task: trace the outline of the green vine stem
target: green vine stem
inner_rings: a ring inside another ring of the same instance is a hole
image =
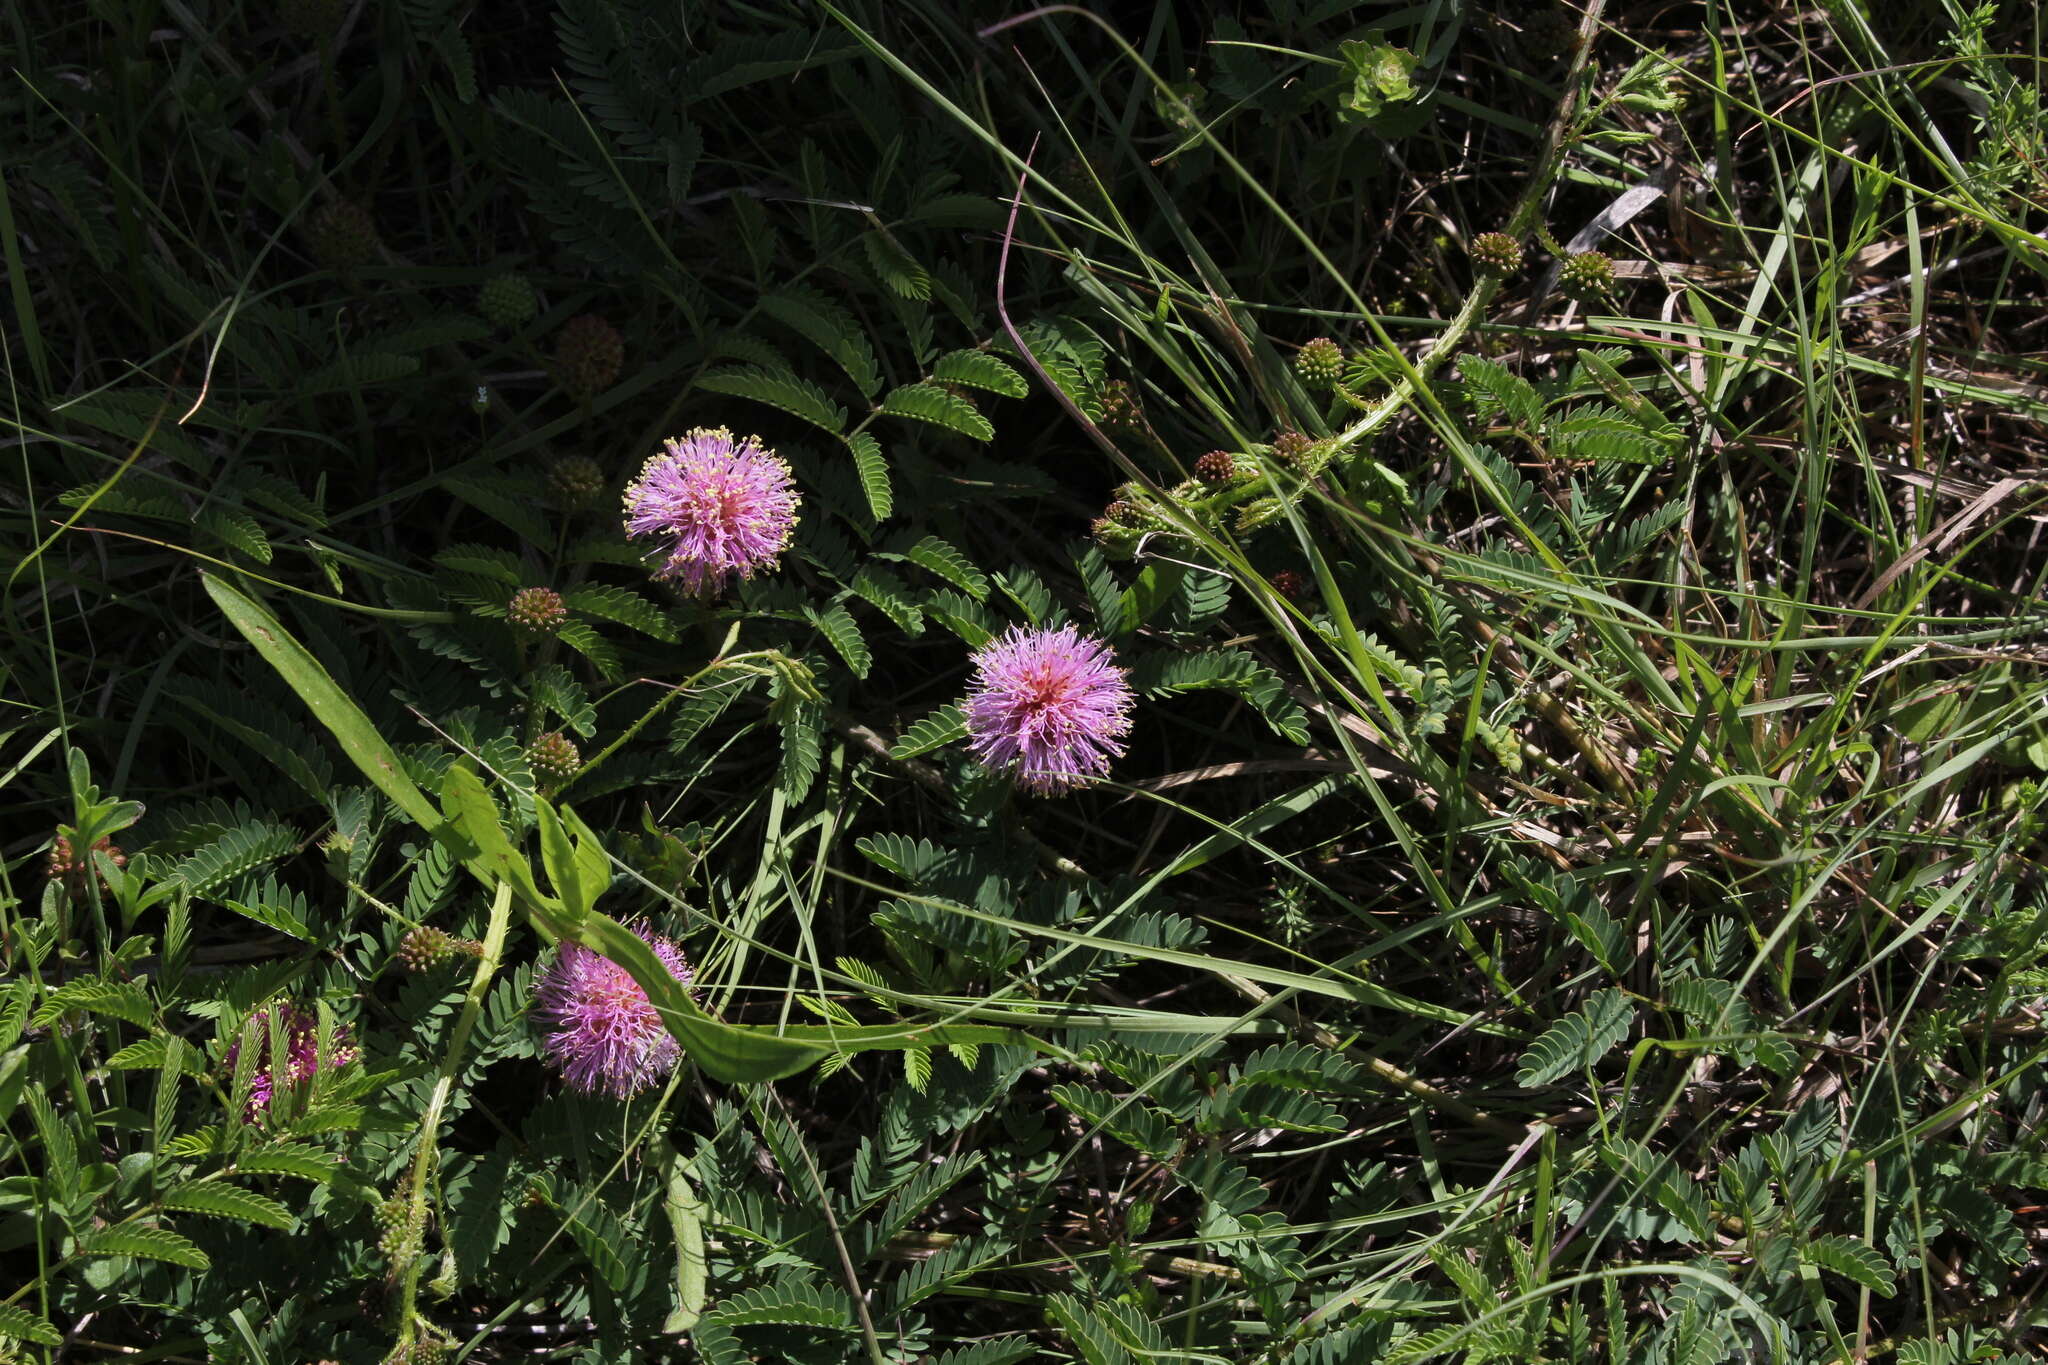
[[[432,1168],[437,1164],[439,1124],[460,1070],[462,1056],[498,966],[509,927],[512,890],[510,883],[500,879],[493,894],[483,950],[441,1064],[423,1119],[408,1192],[408,1219],[413,1227],[423,1227],[427,1189]],[[419,1277],[427,1260],[423,1248],[415,1250],[401,1277],[398,1311],[398,1348],[410,1345],[415,1339],[415,1306]]]

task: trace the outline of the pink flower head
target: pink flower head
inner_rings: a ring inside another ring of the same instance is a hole
[[[544,1055],[574,1089],[587,1094],[606,1094],[619,1099],[629,1098],[668,1074],[679,1060],[680,1048],[642,988],[624,968],[603,955],[574,943],[564,942],[532,993],[538,1019],[551,1030],[543,1042]],[[674,979],[687,986],[692,972],[678,944],[643,927],[637,931]]]
[[[1133,695],[1107,644],[1068,625],[1057,630],[1015,627],[975,652],[976,681],[963,710],[973,756],[987,767],[1014,769],[1020,786],[1037,795],[1054,795],[1083,785],[1107,773],[1111,758],[1123,755]]]
[[[317,1016],[287,1002],[262,1006],[251,1015],[226,1052],[224,1063],[231,1076],[236,1068],[243,1038],[249,1036],[248,1030],[253,1026],[258,1056],[244,1115],[245,1122],[253,1122],[282,1094],[309,1081],[320,1067]],[[344,1025],[337,1024],[329,1038],[325,1062],[327,1070],[337,1070],[354,1062],[359,1056]],[[282,1060],[271,1055],[272,1013],[276,1013],[285,1051]]]
[[[661,537],[653,572],[657,579],[676,579],[688,593],[708,596],[720,590],[733,577],[748,578],[757,570],[772,566],[789,542],[798,502],[789,466],[751,435],[736,441],[728,429],[696,428],[681,438],[669,438],[624,491],[625,529],[630,538]]]

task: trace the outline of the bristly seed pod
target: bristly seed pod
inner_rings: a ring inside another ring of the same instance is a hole
[[[1612,261],[1605,254],[1595,251],[1585,251],[1572,256],[1563,267],[1560,284],[1564,293],[1578,301],[1587,301],[1605,295],[1611,290],[1615,280],[1615,273]]]
[[[569,320],[558,334],[554,355],[555,380],[567,394],[581,401],[587,401],[611,387],[618,379],[623,367],[623,341],[616,329],[604,319],[593,314],[585,314]]]
[[[518,590],[508,602],[507,616],[516,629],[533,637],[554,634],[568,619],[568,610],[560,594],[550,587],[536,586]]]
[[[1470,242],[1469,253],[1481,275],[1500,276],[1511,275],[1520,268],[1523,260],[1522,248],[1514,239],[1501,232],[1487,232],[1476,237]]]
[[[1135,528],[1142,524],[1142,517],[1137,506],[1130,502],[1122,499],[1118,499],[1106,505],[1103,516],[1114,524]]]
[[[1334,340],[1323,336],[1305,343],[1297,353],[1294,362],[1296,373],[1306,386],[1319,390],[1333,387],[1341,380],[1344,353]]]
[[[477,300],[478,311],[485,320],[501,330],[514,329],[532,320],[539,312],[539,300],[533,285],[523,274],[505,273],[492,278],[480,288]]]
[[[539,736],[527,749],[525,755],[530,765],[544,785],[553,785],[574,774],[580,764],[580,754],[575,744],[559,731],[549,731]]]
[[[1219,485],[1229,482],[1237,473],[1235,457],[1231,453],[1220,450],[1212,450],[1199,458],[1195,465],[1196,477],[1206,484]]]
[[[1244,505],[1238,512],[1235,529],[1239,535],[1249,535],[1281,519],[1285,514],[1285,507],[1278,498],[1267,497],[1257,499]]]

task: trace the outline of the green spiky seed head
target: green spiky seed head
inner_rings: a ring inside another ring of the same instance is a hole
[[[1512,274],[1520,268],[1523,258],[1522,247],[1511,237],[1501,232],[1487,232],[1475,237],[1470,244],[1469,254],[1482,275],[1505,276]]]
[[[277,12],[284,27],[297,36],[317,40],[332,37],[339,27],[347,11],[347,0],[281,0]]]
[[[529,587],[517,591],[508,602],[507,616],[515,627],[525,633],[536,636],[553,634],[567,621],[568,610],[560,594],[549,587]]]
[[[1229,482],[1236,476],[1237,470],[1235,457],[1231,453],[1220,450],[1212,450],[1199,458],[1195,465],[1195,476],[1206,484],[1221,485]]]
[[[557,458],[548,468],[547,483],[550,496],[561,506],[568,509],[585,508],[595,503],[603,494],[605,481],[603,470],[596,460],[584,455],[570,455]]]
[[[511,330],[530,322],[539,312],[539,300],[532,282],[522,274],[508,272],[494,277],[481,286],[477,299],[478,313],[494,326],[502,330]]]
[[[558,335],[554,353],[555,381],[572,397],[585,402],[609,388],[617,381],[623,366],[623,341],[616,329],[604,319],[591,313],[568,320]]]
[[[1105,429],[1131,431],[1141,430],[1144,419],[1135,391],[1126,380],[1112,380],[1104,385],[1100,394],[1100,423]]]
[[[1290,466],[1300,468],[1315,443],[1306,434],[1290,429],[1277,434],[1271,443],[1274,457]]]
[[[326,269],[345,272],[371,264],[377,260],[381,251],[381,241],[373,218],[364,206],[352,200],[338,199],[312,210],[306,218],[303,229],[307,249],[316,263]]]
[[[1305,343],[1297,353],[1294,362],[1296,373],[1303,383],[1312,389],[1327,389],[1335,386],[1341,379],[1344,358],[1342,350],[1334,340],[1323,336]]]
[[[541,735],[527,748],[525,756],[536,774],[547,784],[558,782],[574,774],[580,764],[580,754],[575,744],[559,731],[551,731]]]
[[[1583,301],[1593,299],[1606,294],[1612,289],[1615,279],[1614,263],[1604,254],[1594,250],[1572,255],[1563,267],[1560,286],[1568,296]]]

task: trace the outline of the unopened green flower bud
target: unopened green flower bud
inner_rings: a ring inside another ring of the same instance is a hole
[[[529,587],[517,591],[508,603],[507,616],[517,629],[534,636],[554,634],[568,619],[568,610],[560,594],[549,587]]]
[[[554,355],[555,381],[572,397],[585,402],[612,386],[618,379],[623,367],[623,341],[616,329],[603,318],[588,313],[569,320],[558,334]]]
[[[1505,276],[1512,274],[1520,268],[1523,258],[1522,247],[1511,237],[1501,232],[1487,232],[1475,237],[1470,244],[1469,253],[1475,265],[1482,275]]]
[[[532,320],[539,312],[539,299],[533,286],[526,276],[516,273],[505,273],[492,278],[480,288],[477,300],[478,313],[495,327],[504,330],[514,329]]]
[[[1134,431],[1142,428],[1144,418],[1135,392],[1130,384],[1123,380],[1113,380],[1103,385],[1099,398],[1100,422],[1104,429]]]
[[[1294,362],[1297,374],[1307,386],[1317,389],[1332,387],[1341,379],[1344,359],[1343,349],[1329,337],[1319,337],[1305,343],[1296,354]]]
[[[457,938],[433,926],[419,926],[407,932],[396,953],[401,963],[410,973],[420,974],[444,965],[459,957],[481,957],[482,944],[474,940]]]
[[[374,220],[364,206],[351,200],[337,199],[312,210],[305,220],[303,231],[308,250],[316,263],[327,269],[345,272],[374,263],[381,253],[381,243]]]
[[[527,749],[525,755],[529,764],[545,785],[554,785],[574,774],[580,764],[580,755],[575,744],[559,731],[550,731],[539,736]]]
[[[1277,434],[1272,443],[1272,451],[1276,459],[1298,469],[1315,442],[1305,434],[1291,429]]]
[[[582,454],[559,457],[549,466],[547,476],[548,491],[555,502],[566,509],[579,509],[593,505],[604,492],[604,471],[596,460]]]
[[[1538,6],[1533,13],[1519,20],[1521,31],[1517,50],[1531,65],[1553,61],[1569,53],[1577,39],[1577,25],[1572,15],[1556,0],[1538,0]]]
[[[1336,385],[1342,376],[1343,351],[1334,340],[1323,336],[1305,343],[1297,353],[1294,362],[1297,375],[1306,386],[1316,390],[1327,389]]]
[[[1571,256],[1563,267],[1560,284],[1562,289],[1568,296],[1581,301],[1597,298],[1610,292],[1616,278],[1612,260],[1598,251],[1587,251]]]

